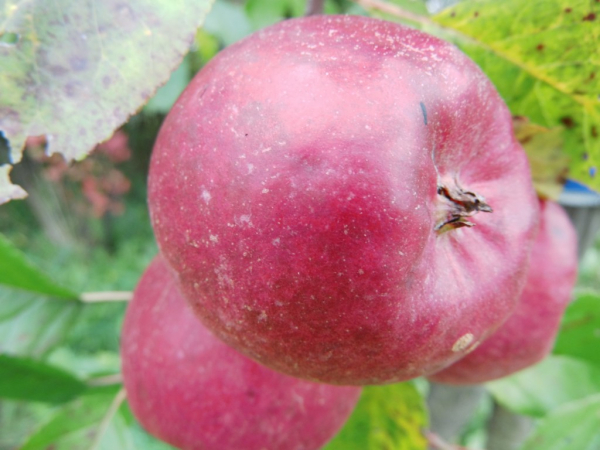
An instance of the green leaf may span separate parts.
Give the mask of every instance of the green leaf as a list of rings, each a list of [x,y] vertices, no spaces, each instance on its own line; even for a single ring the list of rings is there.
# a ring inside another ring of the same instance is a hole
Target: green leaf
[[[514,412],[531,416],[540,417],[562,405],[600,392],[600,369],[586,362],[563,356],[550,356],[540,363],[534,366],[503,379],[488,383],[487,387],[498,402]]]
[[[41,298],[39,295],[0,287],[0,352],[39,357],[44,355],[63,340],[79,317],[84,305],[80,302],[60,301],[48,298]]]
[[[61,403],[71,400],[83,392],[87,388],[84,383],[68,372],[50,365],[35,360],[0,354],[0,397],[15,400],[35,401],[51,403]]]
[[[555,354],[567,355],[579,358],[593,363],[600,367],[600,298],[597,294],[587,293],[577,297],[575,301],[570,304],[565,313],[557,340],[554,349]]]
[[[37,268],[27,261],[26,256],[13,246],[10,241],[0,234],[0,284],[6,285],[26,290],[56,297],[71,299],[76,299],[78,295],[65,288],[62,287],[55,283]]]
[[[600,393],[578,401],[567,404],[554,411],[541,421],[533,433],[520,450],[597,450],[600,446]]]
[[[161,87],[145,106],[143,111],[151,113],[154,112],[165,114],[169,111],[179,96],[183,91],[189,82],[191,78],[190,57],[185,57],[179,67],[173,72],[165,85]]]
[[[124,401],[124,391],[112,386],[103,389],[90,391],[68,404],[60,408],[49,421],[40,427],[21,445],[20,450],[47,450],[51,448],[55,450],[122,450],[167,450],[173,448],[146,434],[133,417]]]
[[[571,158],[569,176],[600,191],[600,175],[595,175],[600,163],[600,33],[600,3],[587,0],[533,0],[525,2],[521,0],[474,0],[460,3],[441,12],[432,19],[452,31],[456,42],[486,73],[494,83],[514,114],[529,117],[533,122],[549,128],[560,126],[564,129],[565,151]]]
[[[0,45],[0,91],[2,95],[0,110],[0,129],[11,144],[12,162],[19,162],[26,136],[48,135],[50,142],[49,152],[60,152],[68,159],[81,159],[99,142],[109,137],[116,128],[149,99],[158,86],[167,80],[171,71],[178,65],[211,6],[213,0],[95,0],[84,1],[61,0],[3,0],[0,6],[0,35],[14,35],[13,42]]]
[[[73,401],[59,409],[50,420],[33,433],[19,449],[24,450],[46,450],[51,447],[56,450],[63,449],[89,449],[98,432],[100,427],[108,412],[114,413],[111,408],[119,391],[119,387],[111,387],[101,390],[96,390],[87,392]],[[108,417],[109,422],[112,417]]]
[[[365,387],[357,406],[347,423],[338,435],[326,446],[324,450],[418,450],[427,448],[427,442],[422,432],[427,425],[427,415],[423,399],[412,383],[404,383],[386,386],[369,386]]]

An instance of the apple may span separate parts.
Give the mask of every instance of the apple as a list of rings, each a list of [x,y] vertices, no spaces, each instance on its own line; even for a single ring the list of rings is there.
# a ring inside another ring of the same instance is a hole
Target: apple
[[[504,324],[488,339],[468,355],[449,367],[429,377],[432,381],[450,384],[472,384],[481,383],[507,376],[541,361],[552,349],[559,328],[562,315],[571,298],[571,294],[576,280],[577,266],[577,236],[574,228],[566,213],[559,204],[550,201],[542,201],[540,229],[533,248],[527,281],[516,310]]]
[[[359,16],[315,16],[284,21],[258,32],[221,52],[196,75],[169,113],[155,142],[148,182],[151,219],[160,250],[177,274],[184,295],[204,324],[227,343],[265,365],[294,376],[336,384],[379,384],[397,382],[437,371],[459,359],[502,324],[514,308],[524,282],[539,213],[526,156],[514,138],[509,110],[482,71],[453,45],[399,24]]]
[[[123,327],[121,347],[124,383],[129,403],[134,414],[143,426],[156,437],[178,448],[186,450],[304,450],[317,449],[334,436],[344,423],[357,402],[361,389],[357,387],[330,386],[297,379],[275,372],[258,364],[232,349],[213,336],[193,314],[179,292],[172,275],[161,258],[157,257],[146,270],[135,291],[133,299],[128,307]]]

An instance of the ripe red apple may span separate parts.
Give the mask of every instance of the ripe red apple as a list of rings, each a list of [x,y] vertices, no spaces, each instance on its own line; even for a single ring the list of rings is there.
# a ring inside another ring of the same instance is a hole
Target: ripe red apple
[[[332,386],[296,379],[273,371],[243,356],[213,336],[192,313],[179,292],[172,275],[159,256],[148,268],[139,282],[127,311],[123,328],[121,347],[124,383],[129,403],[136,417],[151,434],[183,450],[304,450],[317,449],[335,435],[355,407],[361,388]]]
[[[159,247],[178,276],[185,296],[206,326],[231,345],[267,366],[298,377],[340,384],[374,384],[396,382],[436,371],[465,355],[508,317],[522,288],[539,213],[525,154],[513,137],[510,113],[491,83],[471,60],[447,42],[398,24],[357,16],[317,16],[284,21],[261,31],[221,52],[195,77],[167,117],[155,145],[149,178],[149,205]]]
[[[530,267],[526,284],[515,312],[510,317],[494,334],[471,353],[453,365],[429,377],[433,381],[452,384],[470,384],[481,383],[507,376],[541,361],[552,349],[560,324],[560,320],[569,301],[576,280],[577,264],[577,236],[568,216],[561,206],[551,201],[543,201],[542,206],[540,229],[533,248]]]

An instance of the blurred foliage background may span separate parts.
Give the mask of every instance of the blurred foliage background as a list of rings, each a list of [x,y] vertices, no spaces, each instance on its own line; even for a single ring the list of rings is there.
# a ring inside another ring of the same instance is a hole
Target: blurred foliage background
[[[286,18],[304,14],[305,0],[217,0],[203,26],[198,32],[193,46],[179,67],[145,107],[134,116],[108,141],[98,146],[88,159],[67,165],[60,156],[44,157],[44,139],[29,139],[23,162],[13,169],[13,180],[30,192],[27,200],[10,202],[0,206],[0,233],[55,282],[76,292],[115,291],[132,291],[145,268],[157,251],[150,225],[146,202],[146,178],[152,145],[165,115],[194,74],[221,49],[258,29]],[[0,351],[10,351],[19,346],[21,352],[72,372],[84,379],[114,375],[119,371],[119,335],[126,302],[108,302],[74,306],[68,313],[56,311],[48,304],[32,300],[32,294],[0,286]],[[60,415],[69,412],[61,405],[3,400],[0,404],[0,450],[19,448],[30,436],[41,435],[40,430],[49,430]],[[119,418],[126,426],[128,437],[119,436],[115,427],[114,448],[169,448],[145,435],[125,407]],[[488,397],[482,401],[462,433],[461,444],[481,448],[485,441],[486,423],[494,406]],[[600,240],[587,251],[580,268],[578,291],[600,292]],[[367,14],[363,8],[348,0],[327,0],[325,8],[328,13]],[[89,423],[73,428],[70,439],[61,448],[88,448],[84,432],[91,427]],[[73,406],[94,408],[95,404],[106,405],[115,396],[113,391],[90,396]],[[425,11],[425,2],[418,0],[393,1],[413,11]],[[413,399],[415,389],[424,394],[427,390],[427,383],[419,381],[408,389]],[[0,138],[0,164],[8,161],[8,147]],[[332,448],[351,448],[343,436]],[[21,335],[24,324],[35,329],[28,336]],[[29,448],[45,448],[43,444],[29,442]],[[356,418],[352,423],[367,430],[367,426]],[[9,308],[9,297],[12,303],[19,301],[20,308]],[[444,1],[430,1],[435,9]],[[421,426],[427,421],[421,417],[418,422]],[[422,404],[413,408],[422,411]],[[105,442],[103,448],[112,448]]]

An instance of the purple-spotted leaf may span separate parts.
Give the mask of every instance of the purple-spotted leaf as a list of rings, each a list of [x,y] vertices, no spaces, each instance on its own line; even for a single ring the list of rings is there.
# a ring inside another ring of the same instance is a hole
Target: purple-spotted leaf
[[[596,173],[600,165],[600,45],[600,2],[585,0],[532,0],[525,2],[521,0],[474,0],[460,3],[431,18],[451,32],[445,37],[453,37],[456,43],[479,64],[494,83],[514,114],[527,117],[534,123],[550,128],[561,126],[564,130],[564,152],[569,158],[569,176],[600,191],[600,174]]]
[[[214,0],[91,0],[83,2],[67,0],[4,0],[0,7],[0,130],[10,143],[12,163],[17,163],[21,158],[26,137],[44,135],[48,138],[48,153],[61,152],[67,160],[83,158],[99,142],[105,139],[133,113],[141,107],[166,80],[182,59]]]

